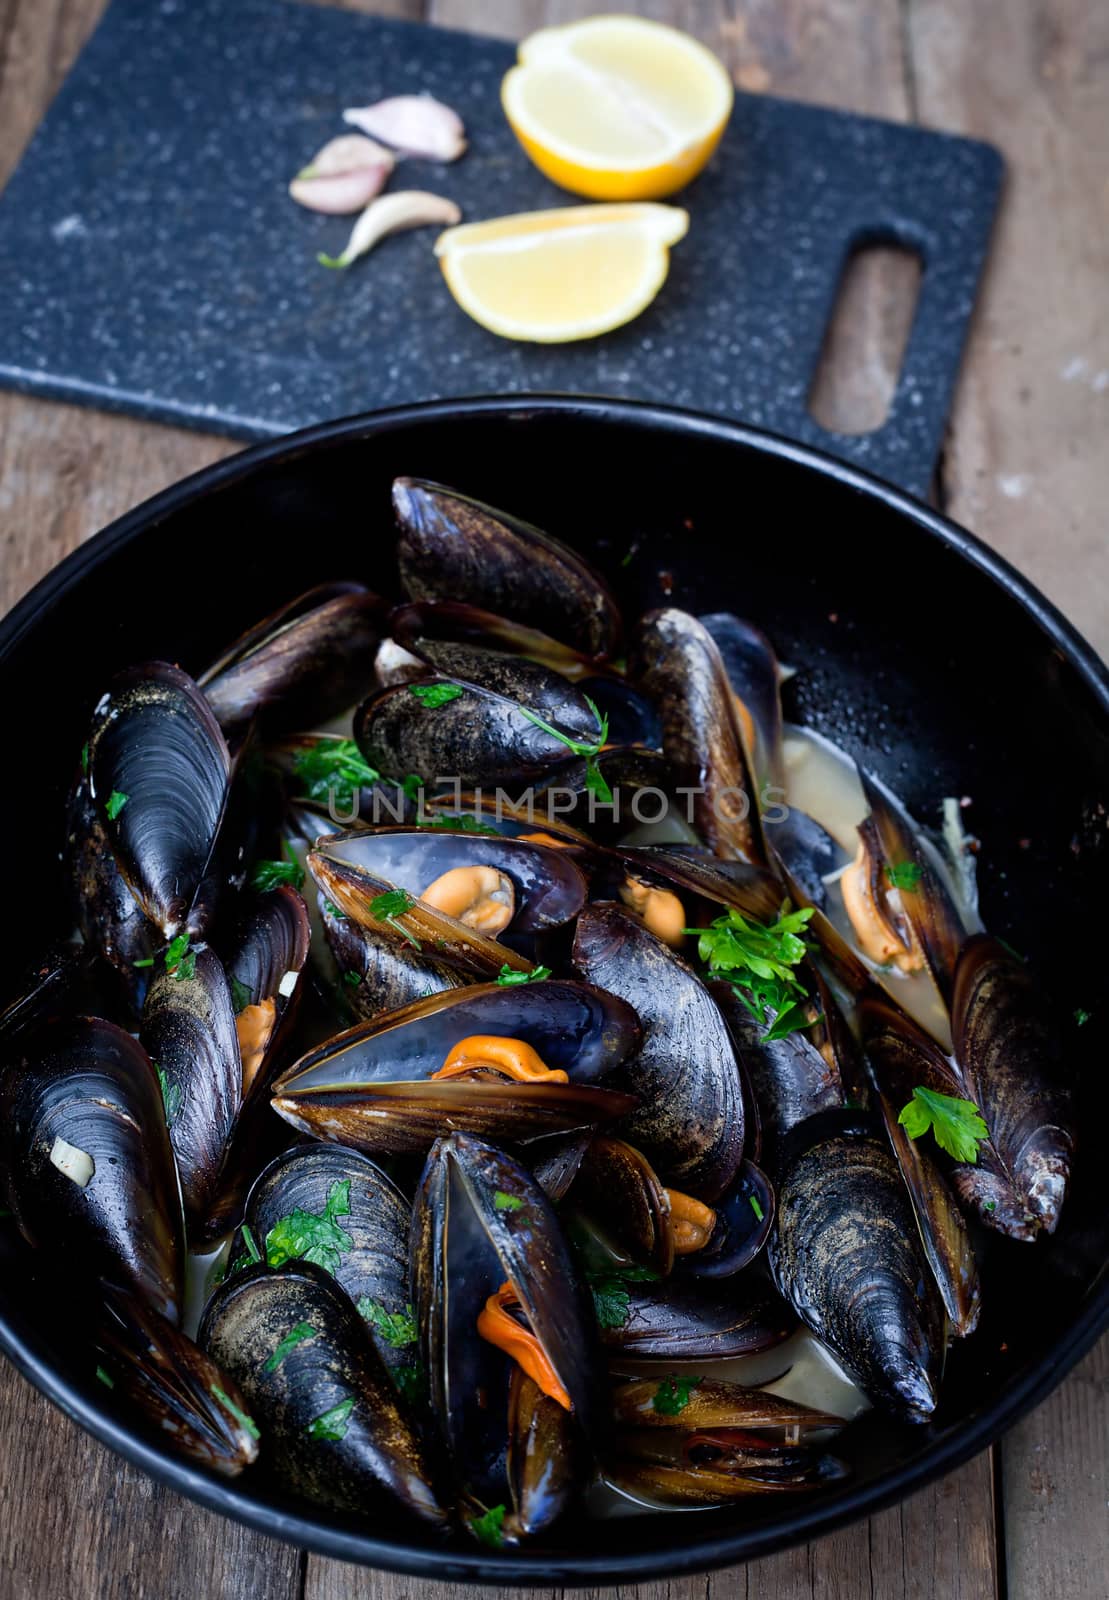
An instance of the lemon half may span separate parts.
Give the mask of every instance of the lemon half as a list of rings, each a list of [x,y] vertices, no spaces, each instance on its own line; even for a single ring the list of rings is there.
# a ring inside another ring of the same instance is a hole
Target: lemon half
[[[519,214],[452,228],[442,234],[435,246],[449,290],[463,310],[490,331],[511,339],[550,343],[590,338],[629,322],[652,301],[667,276],[670,248],[688,231],[688,214],[677,207],[646,204],[593,205]]]
[[[519,45],[518,61],[502,82],[502,104],[511,127],[534,163],[551,179],[570,191],[602,200],[656,199],[674,193],[700,172],[718,144],[733,106],[733,86],[724,65],[695,39],[662,24],[630,16],[597,16],[573,24],[539,30]]]

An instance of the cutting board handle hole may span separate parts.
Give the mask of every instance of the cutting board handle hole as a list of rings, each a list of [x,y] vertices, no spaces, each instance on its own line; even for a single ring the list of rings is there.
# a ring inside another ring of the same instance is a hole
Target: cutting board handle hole
[[[905,351],[916,310],[924,267],[919,251],[894,241],[860,241],[846,258],[807,402],[809,413],[820,426],[830,432],[853,437],[873,432],[885,423],[899,380]]]

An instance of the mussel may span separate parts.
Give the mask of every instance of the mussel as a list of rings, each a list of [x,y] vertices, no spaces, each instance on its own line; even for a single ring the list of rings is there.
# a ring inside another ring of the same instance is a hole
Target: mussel
[[[457,1132],[438,1142],[431,1151],[415,1200],[412,1233],[413,1300],[435,1415],[439,1421],[463,1503],[498,1516],[498,1535],[510,1541],[545,1528],[561,1514],[576,1487],[573,1458],[595,1446],[601,1426],[600,1361],[592,1310],[549,1200],[526,1168],[497,1147]]]
[[[184,1241],[179,1186],[156,1073],[140,1044],[121,1028],[98,1017],[58,1018],[26,1037],[17,1037],[0,1075],[0,1138],[8,1203],[26,1240],[48,1253],[51,1262],[83,1282],[102,1278],[135,1292],[171,1323],[179,1321],[183,1290]]]
[[[806,1325],[843,1361],[872,1400],[903,1421],[923,1421],[933,1412],[943,1354],[943,1310],[921,1248],[913,1213],[897,1166],[881,1134],[863,1114],[848,1110],[821,1113],[792,1130],[780,1164],[777,1222],[768,1247],[777,1286]]]
[[[618,1065],[639,1045],[640,1029],[634,1011],[619,999],[587,984],[550,979],[536,984],[476,985],[432,996],[352,1028],[307,1054],[275,1082],[273,1108],[299,1131],[379,1155],[426,1151],[445,1125],[516,1142],[595,1125],[627,1114],[635,1099],[607,1086]]]
[[[675,1277],[659,1282],[631,1277],[617,1268],[609,1276],[594,1275],[591,1280],[605,1349],[617,1370],[624,1361],[667,1363],[716,1360],[755,1354],[780,1344],[797,1326],[793,1311],[767,1286],[748,1274],[725,1285],[696,1283]]]
[[[322,893],[318,897],[323,931],[344,983],[344,998],[356,1016],[367,1020],[430,995],[465,986],[470,979],[464,968],[395,937],[391,924],[387,933],[347,916]]]
[[[573,952],[574,964],[585,977],[635,1008],[643,1028],[643,1046],[609,1081],[639,1097],[639,1105],[620,1130],[649,1157],[665,1182],[710,1204],[727,1191],[736,1177],[743,1154],[744,1106],[735,1055],[726,1024],[704,985],[682,958],[657,939],[638,918],[617,905],[601,903],[588,906],[578,919]]]
[[[402,585],[410,599],[463,601],[508,616],[566,641],[589,656],[608,656],[618,652],[621,628],[618,610],[604,583],[578,554],[534,526],[443,486],[414,478],[398,478],[393,484],[393,503],[400,532],[397,553]]]
[[[232,645],[198,680],[224,731],[241,728],[257,716],[270,733],[322,722],[358,700],[374,680],[374,663],[385,607],[381,599],[357,583],[332,583],[305,592],[256,624]]]
[[[204,1312],[198,1336],[201,1347],[234,1379],[259,1430],[264,1458],[284,1486],[319,1505],[363,1514],[373,1506],[383,1511],[400,1509],[431,1528],[442,1529],[448,1519],[439,1499],[427,1450],[400,1400],[360,1315],[326,1271],[308,1261],[294,1261],[273,1272],[260,1264],[236,1274],[219,1288]]]

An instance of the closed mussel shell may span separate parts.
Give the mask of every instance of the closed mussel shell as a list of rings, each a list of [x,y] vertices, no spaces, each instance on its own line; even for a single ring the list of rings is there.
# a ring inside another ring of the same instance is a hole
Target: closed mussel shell
[[[300,1260],[273,1272],[259,1265],[234,1276],[219,1289],[205,1311],[197,1340],[235,1381],[259,1430],[265,1459],[283,1486],[318,1505],[364,1514],[373,1508],[385,1514],[400,1508],[425,1524],[441,1528],[447,1520],[436,1493],[425,1447],[401,1405],[364,1322],[344,1292],[321,1267]]]
[[[674,1276],[662,1282],[628,1281],[616,1276],[596,1282],[594,1289],[603,1341],[611,1362],[618,1366],[620,1360],[676,1362],[714,1360],[758,1353],[782,1342],[796,1327],[796,1317],[768,1286],[748,1277],[723,1286],[694,1284]]]
[[[104,1019],[79,1017],[56,1020],[26,1038],[17,1039],[0,1082],[0,1129],[9,1204],[25,1239],[44,1250],[53,1266],[84,1279],[103,1277],[137,1293],[170,1322],[177,1323],[182,1302],[184,1249],[180,1194],[156,1073],[141,1046],[131,1035]]]

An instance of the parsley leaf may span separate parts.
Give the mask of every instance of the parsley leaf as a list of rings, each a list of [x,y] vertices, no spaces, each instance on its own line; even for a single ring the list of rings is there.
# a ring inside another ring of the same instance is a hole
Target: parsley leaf
[[[885,869],[888,882],[892,887],[902,891],[915,892],[923,876],[923,868],[915,862],[907,860],[888,864]]]
[[[506,1513],[505,1504],[499,1504],[487,1510],[481,1515],[469,1519],[469,1528],[479,1542],[493,1549],[501,1549],[504,1543],[503,1524]]]
[[[345,1436],[349,1425],[349,1419],[355,1404],[355,1396],[349,1396],[315,1419],[309,1424],[306,1430],[311,1438],[336,1441],[342,1440]]]
[[[972,1164],[977,1162],[979,1143],[989,1137],[989,1131],[974,1102],[945,1095],[918,1085],[913,1089],[913,1097],[901,1110],[898,1119],[910,1138],[915,1140],[931,1128],[937,1144],[957,1161]]]
[[[808,948],[802,936],[813,913],[812,908],[789,912],[784,905],[777,921],[768,926],[750,920],[733,907],[708,928],[683,930],[699,937],[698,954],[713,976],[722,977],[731,985],[741,1003],[767,1029],[766,1040],[775,1040],[812,1024],[807,1012],[805,991],[793,969],[804,959]]]
[[[703,1380],[699,1377],[683,1377],[673,1373],[659,1383],[652,1400],[652,1408],[658,1413],[665,1416],[675,1416],[680,1414],[689,1403],[693,1391]]]
[[[486,836],[497,836],[498,829],[482,823],[477,817],[469,813],[439,814],[422,818],[418,822],[419,826],[451,831],[458,831]]]
[[[109,1372],[101,1365],[97,1365],[95,1373],[96,1378],[109,1389],[114,1389],[114,1381]]]
[[[764,1219],[764,1212],[760,1202],[755,1195],[748,1196],[750,1206],[755,1216],[757,1221],[761,1223]]]
[[[161,1065],[153,1062],[159,1080],[167,1127],[172,1126],[180,1110],[183,1097],[183,1092],[180,1085],[169,1081]]]
[[[507,986],[543,981],[551,977],[552,969],[541,964],[528,972],[514,970],[506,963],[502,967],[495,981],[500,985]]]
[[[113,790],[106,803],[105,809],[109,820],[115,821],[118,817],[128,802],[129,796],[119,791]]]
[[[398,785],[408,800],[414,803],[419,800],[420,794],[424,786],[424,779],[417,773],[408,773]]]
[[[425,1402],[427,1397],[427,1385],[423,1369],[415,1363],[408,1363],[390,1369],[392,1377],[401,1396],[413,1406],[417,1406]]]
[[[260,1437],[260,1432],[252,1418],[246,1413],[218,1386],[212,1384],[211,1392],[215,1399],[225,1408],[256,1442]]]
[[[383,1340],[393,1349],[402,1349],[416,1343],[417,1333],[412,1306],[408,1305],[403,1312],[389,1312],[384,1305],[364,1295],[357,1301],[357,1310]]]
[[[1077,1026],[1081,1027],[1086,1025],[1091,1018],[1092,1013],[1080,1007],[1074,1011],[1074,1020]]]
[[[596,759],[608,740],[609,722],[607,714],[603,716],[592,699],[585,697],[597,724],[597,738],[593,741],[582,741],[562,732],[530,708],[521,705],[518,709],[527,720],[564,745],[574,754],[586,758],[586,789],[597,796],[605,805],[613,801],[611,789],[596,763]]]
[[[256,863],[250,878],[250,888],[261,893],[269,892],[286,883],[298,890],[303,886],[305,878],[304,869],[295,861],[260,860]]]
[[[82,748],[81,755],[81,770],[83,775],[87,775],[89,767],[89,745],[86,741]]]
[[[301,1343],[315,1336],[316,1331],[311,1323],[303,1321],[294,1326],[277,1344],[273,1353],[264,1365],[263,1372],[268,1373],[275,1372],[287,1355]]]
[[[230,991],[234,1012],[238,1015],[253,1003],[251,989],[232,975],[229,979]]]
[[[379,773],[367,764],[354,740],[338,738],[322,739],[297,754],[293,764],[294,773],[309,798],[324,804],[330,803],[346,812],[352,808],[356,792],[363,787],[371,785],[378,779]]]
[[[398,918],[409,912],[415,904],[415,898],[404,889],[395,889],[376,896],[369,904],[369,912],[375,920],[389,923],[411,944],[419,951],[421,947],[419,940],[408,930],[401,925]]]
[[[409,683],[409,692],[427,709],[434,710],[455,700],[463,695],[464,691],[461,686],[449,683],[439,683],[429,684]]]
[[[516,1211],[523,1208],[524,1204],[522,1199],[507,1192],[499,1189],[494,1192],[494,1209],[499,1212]]]
[[[322,1215],[298,1208],[279,1220],[268,1232],[265,1242],[266,1261],[271,1268],[276,1268],[293,1259],[305,1259],[318,1265],[333,1275],[338,1271],[343,1255],[353,1249],[354,1239],[335,1221],[336,1217],[350,1214],[350,1179],[345,1179],[332,1184]]]
[[[591,1286],[598,1323],[602,1329],[622,1328],[627,1323],[630,1306],[629,1292],[623,1280],[616,1276],[597,1280]]]

